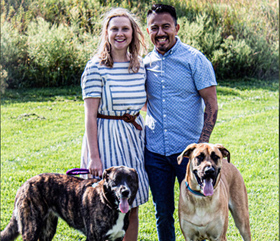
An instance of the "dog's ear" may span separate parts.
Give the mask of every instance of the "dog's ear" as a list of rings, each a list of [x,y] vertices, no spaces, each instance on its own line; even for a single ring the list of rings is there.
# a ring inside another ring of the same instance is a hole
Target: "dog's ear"
[[[107,180],[108,175],[109,175],[113,168],[113,167],[106,169],[103,171],[102,178],[103,179]]]
[[[184,157],[189,157],[195,148],[196,148],[197,144],[193,143],[193,144],[188,145],[186,149],[177,157],[177,161],[179,165],[180,165]]]
[[[230,153],[224,146],[220,144],[216,144],[216,146],[221,152],[224,158],[225,157],[226,157],[228,162],[230,163]]]
[[[129,199],[129,203],[131,206],[136,196],[137,192],[139,188],[139,180],[137,171],[134,169],[132,169],[134,173],[135,177],[135,182],[133,182],[133,188],[131,188],[136,190],[131,192],[133,193],[132,194],[130,198]]]

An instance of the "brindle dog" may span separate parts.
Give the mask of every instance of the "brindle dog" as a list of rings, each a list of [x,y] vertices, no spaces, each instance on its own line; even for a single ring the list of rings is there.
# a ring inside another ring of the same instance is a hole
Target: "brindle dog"
[[[128,227],[129,221],[128,217],[130,208],[138,190],[138,176],[136,170],[128,167],[120,166],[107,169],[103,172],[102,180],[98,183],[93,179],[83,179],[62,174],[50,174],[52,173],[41,174],[31,178],[22,185],[18,191],[16,196],[13,214],[10,222],[1,234],[1,241],[7,241],[14,240],[20,233],[24,241],[52,240],[56,232],[58,217],[60,217],[66,221],[68,225],[80,231],[86,235],[88,241],[122,240]]]

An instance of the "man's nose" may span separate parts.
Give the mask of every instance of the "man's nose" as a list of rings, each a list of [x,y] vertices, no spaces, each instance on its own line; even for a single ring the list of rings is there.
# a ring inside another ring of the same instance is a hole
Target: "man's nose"
[[[163,28],[159,27],[157,35],[165,35],[165,31],[164,33]]]

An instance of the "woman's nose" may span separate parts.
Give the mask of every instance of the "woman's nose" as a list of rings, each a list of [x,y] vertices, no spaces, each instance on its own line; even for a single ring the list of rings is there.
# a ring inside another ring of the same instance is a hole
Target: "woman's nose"
[[[118,30],[117,35],[118,36],[124,35],[123,34],[122,30]]]

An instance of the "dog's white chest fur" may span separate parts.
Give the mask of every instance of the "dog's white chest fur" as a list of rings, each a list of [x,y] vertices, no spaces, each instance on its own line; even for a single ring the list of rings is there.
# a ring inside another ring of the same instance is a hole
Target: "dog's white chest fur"
[[[107,232],[107,235],[109,235],[110,239],[114,240],[118,238],[122,238],[124,236],[125,232],[123,229],[124,222],[124,218],[126,214],[124,213],[119,212],[119,216],[117,220],[115,225]]]

